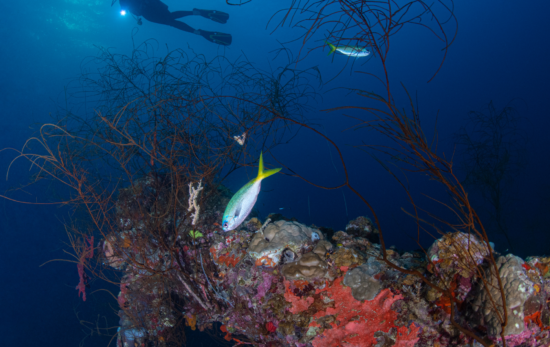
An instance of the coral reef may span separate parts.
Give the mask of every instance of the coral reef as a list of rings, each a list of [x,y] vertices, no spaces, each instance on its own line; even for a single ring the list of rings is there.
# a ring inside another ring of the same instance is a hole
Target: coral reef
[[[370,223],[368,218],[362,217],[350,222],[346,229],[354,232],[337,231],[330,242],[321,229],[282,219],[266,223],[254,217],[232,232],[223,233],[217,223],[226,195],[214,194],[202,207],[194,226],[189,218],[167,219],[165,224],[175,226],[176,234],[166,233],[163,240],[146,236],[150,218],[155,216],[135,213],[133,206],[139,202],[141,210],[154,211],[158,206],[149,205],[148,195],[157,194],[156,201],[163,201],[169,180],[143,179],[133,191],[122,190],[117,207],[118,232],[109,235],[103,242],[103,264],[124,272],[118,298],[121,319],[118,340],[119,347],[154,341],[162,347],[167,335],[184,326],[199,330],[214,329],[216,321],[223,324],[217,331],[220,336],[239,345],[315,347],[336,346],[420,347],[469,346],[478,343],[451,324],[451,307],[455,304],[455,319],[488,341],[501,345],[499,317],[503,312],[494,309],[490,299],[499,297],[498,284],[488,261],[488,245],[465,233],[453,232],[442,235],[425,253],[386,250],[388,259],[401,268],[419,271],[427,280],[447,288],[452,297],[428,285],[417,276],[398,271],[381,260],[381,248],[363,233]],[[548,258],[532,257],[525,261],[511,254],[502,257],[494,252],[504,288],[508,318],[505,334],[507,346],[536,346],[550,343],[550,327]]]

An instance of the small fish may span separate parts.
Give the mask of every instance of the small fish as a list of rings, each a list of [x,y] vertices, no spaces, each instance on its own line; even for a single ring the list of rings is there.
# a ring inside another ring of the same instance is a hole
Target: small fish
[[[340,53],[348,56],[357,58],[366,57],[370,55],[371,55],[371,51],[363,47],[353,46],[336,46],[326,41],[330,48],[330,51],[328,55],[330,55],[336,51]]]
[[[222,227],[224,231],[229,231],[238,227],[245,219],[248,216],[255,204],[261,187],[261,181],[265,178],[270,176],[280,171],[282,168],[278,168],[264,171],[263,159],[262,152],[260,155],[258,176],[242,187],[232,198],[228,204],[224,213]]]

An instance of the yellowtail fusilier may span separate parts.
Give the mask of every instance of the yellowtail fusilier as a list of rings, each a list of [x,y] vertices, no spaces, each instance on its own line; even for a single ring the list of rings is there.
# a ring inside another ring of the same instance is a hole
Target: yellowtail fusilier
[[[327,41],[326,43],[330,46],[330,51],[328,55],[330,55],[336,51],[340,53],[348,56],[357,58],[366,57],[370,55],[371,55],[371,51],[363,47],[353,46],[336,46],[332,44]]]
[[[222,227],[224,231],[229,231],[236,228],[244,221],[251,211],[255,204],[261,187],[261,181],[265,178],[270,176],[280,171],[282,168],[278,168],[264,171],[262,152],[260,155],[258,175],[255,179],[252,180],[240,189],[232,198],[228,204],[224,213]]]

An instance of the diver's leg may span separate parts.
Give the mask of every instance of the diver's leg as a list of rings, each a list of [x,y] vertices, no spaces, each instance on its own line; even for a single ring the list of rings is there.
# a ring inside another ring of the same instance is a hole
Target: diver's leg
[[[174,20],[167,23],[166,24],[186,32],[195,33],[193,34],[199,35],[203,37],[209,41],[218,44],[227,46],[231,44],[232,40],[232,35],[218,32],[212,32],[199,29],[195,30],[190,26],[185,23],[175,20]]]
[[[226,23],[229,16],[227,13],[215,10],[207,10],[193,9],[193,11],[175,11],[171,13],[173,19],[177,19],[185,17],[192,15],[196,15],[204,17],[223,24]]]
[[[196,30],[187,24],[177,20],[174,17],[186,12],[194,13],[191,11],[177,11],[173,13],[168,11],[168,7],[159,1],[156,3],[152,3],[156,6],[151,6],[144,12],[143,17],[149,21],[160,24],[168,25],[183,31],[199,35],[211,42],[226,46],[231,44],[232,38],[230,34],[200,30]]]
[[[143,17],[149,21],[160,24],[168,25],[187,32],[194,32],[195,30],[190,26],[185,23],[175,20],[179,16],[183,16],[192,15],[194,11],[177,11],[173,13],[169,11],[167,6],[162,3],[158,2],[158,5],[149,7],[145,13],[144,11]]]
[[[183,18],[184,17],[192,15],[195,15],[194,11],[175,11],[171,13],[173,19]]]
[[[183,31],[188,32],[195,33],[196,30],[187,24],[183,22],[175,20],[169,20],[171,21],[166,21],[165,24],[176,28]]]

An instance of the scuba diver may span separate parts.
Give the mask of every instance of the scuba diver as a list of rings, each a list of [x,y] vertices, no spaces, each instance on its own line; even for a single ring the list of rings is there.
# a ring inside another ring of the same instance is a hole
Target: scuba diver
[[[187,32],[202,36],[209,41],[217,44],[227,46],[231,44],[232,40],[232,35],[224,33],[207,31],[199,29],[195,29],[183,22],[176,20],[177,19],[192,15],[198,15],[222,24],[226,23],[230,15],[222,11],[194,9],[191,11],[180,11],[170,12],[167,5],[159,0],[119,0],[122,14],[129,12],[136,16],[141,16],[151,22],[155,23],[168,25]],[[141,24],[140,18],[137,24]]]

